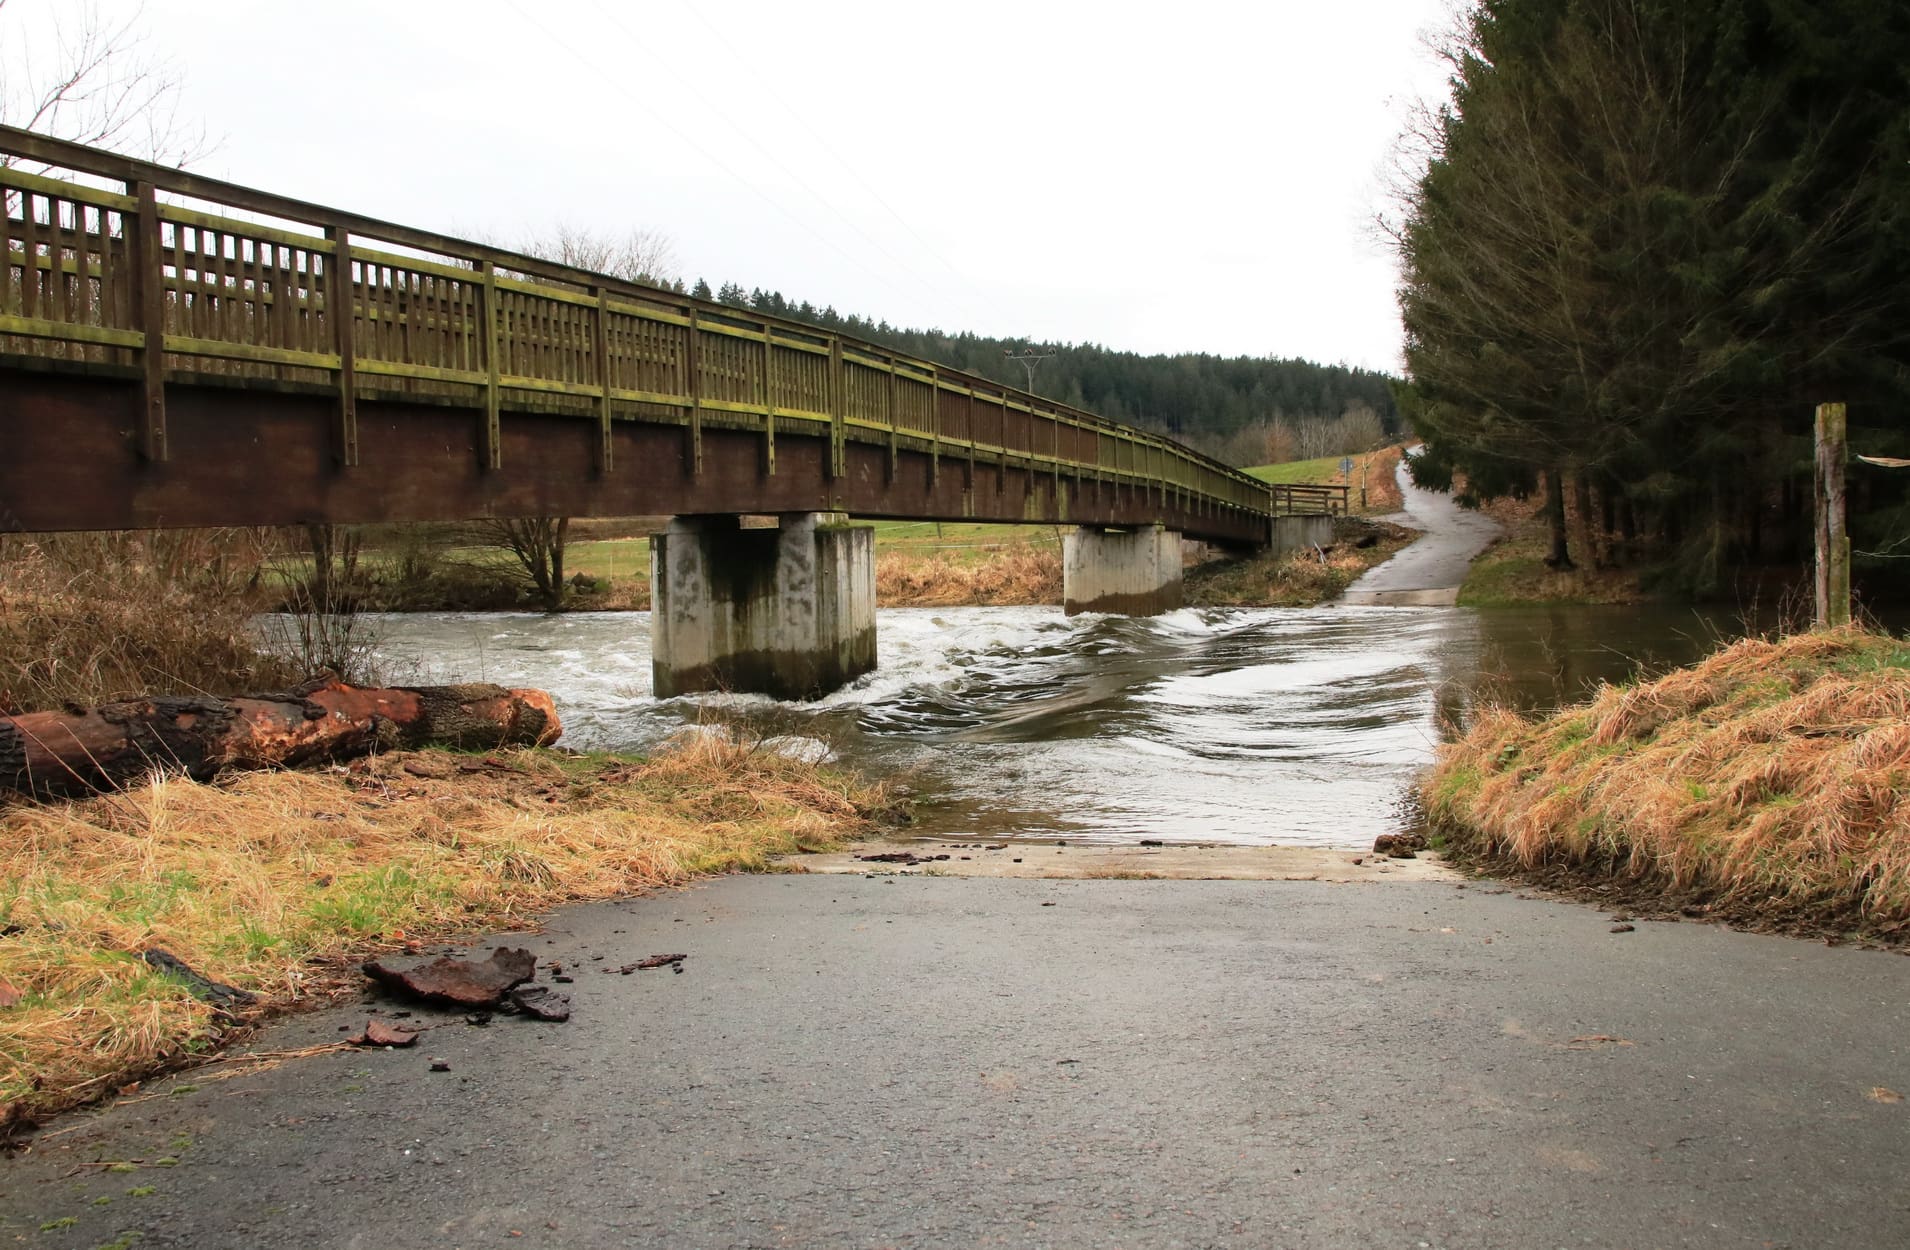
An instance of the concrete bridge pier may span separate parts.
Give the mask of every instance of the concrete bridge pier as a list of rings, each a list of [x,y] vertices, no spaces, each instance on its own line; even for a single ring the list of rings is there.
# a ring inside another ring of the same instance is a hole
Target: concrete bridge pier
[[[1183,606],[1182,534],[1158,525],[1124,530],[1082,527],[1065,536],[1063,560],[1064,610],[1067,615],[1089,612],[1151,617]]]
[[[833,512],[782,514],[779,528],[741,528],[739,516],[678,516],[652,542],[652,637],[654,689],[659,698],[715,690],[761,693],[780,699],[816,699],[877,667],[873,531]]]

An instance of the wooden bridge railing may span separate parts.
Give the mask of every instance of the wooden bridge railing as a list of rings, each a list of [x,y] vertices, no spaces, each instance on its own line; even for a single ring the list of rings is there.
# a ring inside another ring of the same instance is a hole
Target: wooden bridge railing
[[[1263,514],[1345,512],[1346,488],[1270,486],[1172,441],[1047,399],[811,326],[751,313],[465,240],[454,239],[258,191],[1,126],[3,215],[0,219],[0,351],[116,366],[144,373],[138,444],[148,460],[167,460],[165,382],[215,373],[333,389],[338,396],[333,450],[341,467],[358,464],[356,405],[365,396],[438,394],[462,398],[486,413],[480,456],[488,468],[501,466],[500,410],[548,411],[597,421],[600,472],[612,473],[612,422],[632,420],[682,425],[693,472],[701,472],[703,429],[714,425],[760,432],[773,474],[778,430],[827,438],[829,472],[841,474],[847,441],[926,452],[939,469],[943,457],[1118,484],[1198,509]],[[107,187],[23,170],[23,161],[107,182]]]

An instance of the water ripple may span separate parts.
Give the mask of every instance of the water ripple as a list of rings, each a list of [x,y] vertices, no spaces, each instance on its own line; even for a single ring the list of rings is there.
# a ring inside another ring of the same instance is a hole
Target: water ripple
[[[851,764],[907,777],[922,797],[919,828],[934,835],[1357,846],[1400,825],[1400,796],[1435,748],[1440,707],[1461,699],[1498,651],[1523,656],[1507,688],[1545,701],[1599,676],[1621,676],[1633,666],[1607,640],[1639,636],[1637,616],[1487,614],[1457,608],[1184,610],[1156,618],[1064,617],[1053,608],[911,609],[879,614],[880,670],[812,705],[779,704],[753,695],[657,701],[651,692],[648,613],[448,614],[374,618],[386,662],[400,678],[426,681],[485,680],[546,688],[557,697],[571,746],[643,751],[717,710],[761,722],[765,731],[827,741]],[[1692,652],[1703,633],[1683,619],[1652,634],[1676,662]]]

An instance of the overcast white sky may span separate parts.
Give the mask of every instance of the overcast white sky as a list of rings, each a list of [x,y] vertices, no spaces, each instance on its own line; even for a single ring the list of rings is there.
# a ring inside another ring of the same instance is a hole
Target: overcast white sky
[[[422,227],[514,239],[559,221],[609,232],[640,225],[669,235],[685,280],[737,281],[896,322],[1159,351],[1292,356],[1394,369],[1399,341],[1391,262],[1370,234],[1386,155],[1411,99],[1440,89],[1441,72],[1422,49],[1421,32],[1446,20],[1451,0],[1288,0],[1131,4],[977,0],[947,6],[853,0],[460,0],[147,0],[140,17],[153,51],[174,63],[182,82],[181,114],[203,123],[217,146],[197,171]],[[4,19],[20,37],[69,0],[11,0]],[[139,5],[100,0],[106,13],[132,13]]]

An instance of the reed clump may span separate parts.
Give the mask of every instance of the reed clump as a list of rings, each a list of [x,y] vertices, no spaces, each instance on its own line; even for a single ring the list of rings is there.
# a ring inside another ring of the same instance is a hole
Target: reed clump
[[[209,786],[172,778],[78,802],[0,806],[0,1133],[216,1047],[241,1026],[144,962],[138,953],[160,946],[208,977],[257,993],[265,1010],[287,1007],[355,981],[351,969],[365,953],[476,930],[521,926],[560,903],[623,896],[721,871],[765,869],[776,854],[825,848],[860,832],[884,800],[881,790],[844,773],[793,760],[726,729],[704,729],[643,760],[528,750],[473,756],[431,751],[390,755],[325,772],[240,772]]]
[[[1421,790],[1430,821],[1460,855],[1528,872],[1552,869],[1640,886],[1720,908],[1719,914],[1782,927],[1903,933],[1910,924],[1910,644],[1890,635],[1849,628],[1735,643],[1698,664],[1649,681],[1603,687],[1587,702],[1536,720],[1500,708],[1483,711],[1462,739],[1443,747]]]
[[[290,657],[268,654],[260,648],[249,624],[256,607],[260,551],[248,532],[196,531],[173,534],[90,534],[0,541],[0,714],[102,702],[152,693],[230,693],[242,689],[269,689],[293,684],[303,675]]]
[[[1060,604],[1063,594],[1061,553],[1056,545],[1019,544],[959,555],[942,552],[923,554],[878,551],[876,562],[876,593],[878,605],[885,607],[1035,605]]]

